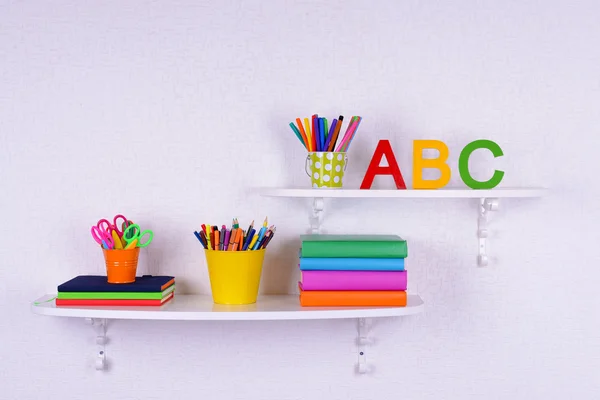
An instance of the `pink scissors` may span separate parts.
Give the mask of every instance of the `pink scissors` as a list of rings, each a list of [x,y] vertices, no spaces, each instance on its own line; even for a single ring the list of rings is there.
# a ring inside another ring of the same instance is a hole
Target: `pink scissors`
[[[119,226],[118,221],[120,217],[126,224],[128,220],[126,217],[120,214],[119,214],[115,216],[113,220],[113,224],[112,224],[106,219],[102,219],[98,221],[97,226],[99,228],[104,230],[110,234],[112,230],[116,231],[119,237],[122,237],[123,233],[123,230],[119,230]]]
[[[101,222],[107,220],[100,220],[97,225],[91,227],[91,232],[93,239],[105,249],[114,249],[114,241],[112,237],[111,232],[112,227],[105,229]]]

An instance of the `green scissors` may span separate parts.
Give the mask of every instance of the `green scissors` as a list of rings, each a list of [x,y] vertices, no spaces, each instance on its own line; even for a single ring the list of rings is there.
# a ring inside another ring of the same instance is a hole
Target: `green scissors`
[[[128,249],[136,247],[146,247],[152,242],[153,238],[153,232],[149,230],[141,231],[140,225],[132,224],[127,227],[123,233],[123,237],[127,244],[124,249]],[[142,244],[141,238],[148,234],[148,239]]]

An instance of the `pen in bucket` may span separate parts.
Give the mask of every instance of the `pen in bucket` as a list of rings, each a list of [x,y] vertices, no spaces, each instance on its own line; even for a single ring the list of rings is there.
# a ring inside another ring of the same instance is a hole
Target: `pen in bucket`
[[[339,134],[340,131],[343,124],[343,119],[345,118],[341,115],[340,115],[337,122],[335,129],[333,133],[333,136],[330,142],[329,141],[329,146],[327,147],[327,151],[332,151],[335,147]]]
[[[276,228],[273,226],[269,236],[267,240],[265,240],[265,241],[261,247],[262,248],[266,248],[266,247],[272,239],[275,234]]]
[[[225,225],[222,225],[222,228],[220,234],[220,242],[219,246],[221,251],[223,250],[223,245],[225,237],[226,227]]]
[[[217,251],[227,251],[234,252],[264,250],[272,239],[276,228],[272,225],[268,227],[268,217],[266,217],[260,229],[254,227],[254,220],[249,224],[247,232],[241,228],[238,218],[233,219],[230,229],[224,224],[219,232],[218,225],[202,224],[200,231],[193,231],[194,235],[206,250]]]
[[[220,231],[217,229],[214,230],[215,242],[215,250],[218,251],[220,250]]]
[[[247,250],[255,235],[256,230],[252,228],[248,234],[242,250]]]
[[[254,220],[252,220],[252,221],[248,227],[247,232],[246,230],[246,234],[244,238],[244,243],[245,243],[248,236],[253,228],[254,224]]]
[[[310,187],[322,189],[338,189],[343,187],[342,181],[348,162],[347,152],[357,135],[359,127],[362,122],[362,116],[353,116],[345,128],[345,132],[341,132],[345,119],[343,115],[332,119],[330,123],[328,118],[314,114],[308,118],[304,118],[304,127],[302,123],[302,118],[296,118],[296,122],[289,123],[293,132],[308,152],[305,162],[305,170],[310,179]],[[256,234],[260,234],[258,228]],[[263,239],[259,235],[259,240]],[[252,245],[248,247],[254,249]]]
[[[207,248],[207,246],[203,239],[202,240],[201,234],[200,234],[196,231],[194,231],[194,234],[198,240],[206,250]]]

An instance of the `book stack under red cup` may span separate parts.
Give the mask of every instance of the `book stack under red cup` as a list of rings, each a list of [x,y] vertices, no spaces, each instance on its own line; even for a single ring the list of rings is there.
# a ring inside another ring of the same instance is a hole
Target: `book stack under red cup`
[[[171,276],[156,276],[146,275],[136,278],[135,282],[123,284],[108,284],[106,276],[83,275],[72,279],[58,286],[58,293],[56,301],[56,306],[160,306],[173,299],[175,288],[175,278]]]

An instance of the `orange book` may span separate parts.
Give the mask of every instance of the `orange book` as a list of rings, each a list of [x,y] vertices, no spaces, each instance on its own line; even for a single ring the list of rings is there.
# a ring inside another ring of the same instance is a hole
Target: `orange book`
[[[300,303],[302,307],[325,306],[329,307],[344,306],[407,306],[407,296],[406,291],[305,291],[300,288]]]

